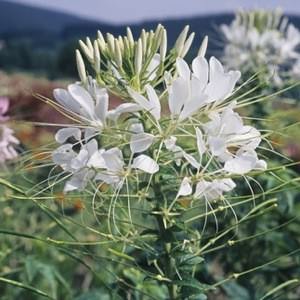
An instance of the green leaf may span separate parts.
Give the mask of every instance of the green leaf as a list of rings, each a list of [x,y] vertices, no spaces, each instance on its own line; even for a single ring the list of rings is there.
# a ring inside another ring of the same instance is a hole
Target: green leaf
[[[191,278],[187,280],[177,280],[173,281],[173,284],[175,284],[181,287],[182,287],[181,292],[183,297],[188,297],[197,295],[202,294],[209,288],[211,288],[211,286],[206,284],[201,283],[197,280],[193,278]]]
[[[49,299],[54,299],[49,295],[42,291],[36,288],[29,285],[23,284],[23,283],[12,280],[2,277],[0,277],[0,282],[3,282],[17,287],[22,288],[31,292],[38,295],[45,297]]]
[[[234,282],[230,282],[223,285],[222,286],[222,287],[225,291],[229,299],[234,300],[250,300],[252,299],[246,289],[240,285]]]
[[[186,254],[188,255],[184,255],[181,260],[180,265],[194,265],[192,266],[202,263],[204,260],[205,259],[199,256],[196,256],[192,254]]]

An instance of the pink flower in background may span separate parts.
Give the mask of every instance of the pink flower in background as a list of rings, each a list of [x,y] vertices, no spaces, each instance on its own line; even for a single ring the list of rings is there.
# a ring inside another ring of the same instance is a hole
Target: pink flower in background
[[[8,116],[4,116],[4,114],[6,114],[8,110],[9,106],[9,99],[6,97],[0,97],[0,122],[3,122],[8,120],[9,118]]]
[[[19,155],[18,154],[14,147],[20,143],[18,139],[14,136],[14,131],[3,122],[8,121],[9,117],[3,115],[7,113],[9,106],[9,99],[5,97],[0,97],[0,163],[4,163],[6,160],[10,160],[15,158]]]

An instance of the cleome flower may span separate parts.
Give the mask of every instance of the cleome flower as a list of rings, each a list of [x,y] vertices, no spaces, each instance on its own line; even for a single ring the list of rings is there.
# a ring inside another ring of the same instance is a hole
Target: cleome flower
[[[92,128],[96,128],[101,131],[107,124],[107,120],[111,120],[116,121],[120,115],[124,113],[135,112],[141,109],[140,107],[132,103],[125,103],[120,105],[114,109],[110,110],[108,109],[109,103],[109,97],[106,88],[99,88],[95,81],[91,79],[91,82],[87,88],[85,88],[81,85],[77,83],[69,85],[67,90],[63,89],[54,89],[54,96],[57,102],[70,114],[84,124]]]
[[[261,70],[264,65],[267,79],[272,81],[275,85],[280,86],[283,84],[284,80],[293,77],[298,78],[299,73],[298,69],[300,54],[298,50],[300,43],[300,34],[299,30],[289,23],[287,18],[282,16],[282,14],[279,10],[271,11],[258,11],[254,10],[252,11],[242,12],[238,13],[230,25],[221,24],[220,30],[223,35],[225,44],[223,61],[228,68],[235,68],[239,69],[246,75],[253,74]]]
[[[168,86],[168,103],[170,114],[172,118],[178,118],[179,121],[183,121],[197,112],[206,105],[213,102],[219,104],[226,100],[232,93],[236,83],[240,77],[240,72],[236,71],[224,72],[223,66],[216,58],[212,57],[209,62],[209,65],[205,58],[198,56],[192,61],[192,73],[190,70],[189,66],[182,58],[178,58],[176,62],[177,71],[179,76]],[[146,87],[147,98],[132,89],[129,89],[129,93],[135,102],[139,104],[143,109],[147,111],[158,121],[161,117],[161,103],[154,89],[149,84]]]

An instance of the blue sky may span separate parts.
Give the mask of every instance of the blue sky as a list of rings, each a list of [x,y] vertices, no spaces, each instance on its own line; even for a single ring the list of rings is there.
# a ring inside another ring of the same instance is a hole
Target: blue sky
[[[289,13],[300,14],[300,0],[284,0],[280,1],[270,0],[185,0],[8,0],[8,1],[24,3],[63,11],[98,20],[118,23],[142,21],[148,19],[163,19],[167,17],[181,17],[208,13],[212,13],[228,11],[233,11],[239,8],[255,8],[262,7],[267,9],[281,7],[283,11]]]

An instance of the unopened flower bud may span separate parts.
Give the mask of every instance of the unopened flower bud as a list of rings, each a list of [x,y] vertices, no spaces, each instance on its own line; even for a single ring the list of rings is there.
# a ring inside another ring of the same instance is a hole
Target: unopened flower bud
[[[99,47],[97,40],[95,40],[94,43],[94,68],[97,74],[98,73],[100,72],[100,67],[101,61]]]
[[[175,48],[177,52],[178,55],[182,52],[187,35],[187,34],[189,30],[189,25],[186,25],[178,37],[175,43]]]
[[[134,40],[131,29],[128,27],[127,28],[127,36],[130,47],[134,47]]]
[[[142,68],[143,51],[142,46],[142,42],[140,38],[137,42],[135,52],[135,70],[137,74],[139,74]]]
[[[108,33],[107,34],[107,39],[108,49],[110,53],[110,54],[113,58],[115,50],[114,36],[112,34]]]
[[[80,47],[84,54],[91,63],[93,63],[93,53],[87,45],[81,40],[79,40],[79,43]]]
[[[84,62],[81,54],[79,50],[77,48],[76,53],[76,60],[77,68],[80,79],[82,83],[85,83],[87,79],[86,75],[86,71]]]
[[[114,45],[115,51],[115,60],[118,66],[121,67],[122,65],[122,57],[121,50],[119,45],[119,41],[116,39],[115,40],[115,47]]]
[[[198,56],[203,57],[205,56],[207,50],[208,40],[208,36],[206,35],[203,40],[201,44],[198,52]]]
[[[162,33],[162,37],[160,45],[160,57],[162,63],[165,59],[167,50],[167,33],[166,29],[163,29]]]
[[[89,49],[92,54],[93,52],[93,45],[89,37],[86,37],[86,44]]]
[[[191,33],[188,39],[187,39],[181,52],[179,55],[180,57],[184,58],[185,56],[188,52],[192,44],[195,34],[194,32],[192,33]]]

